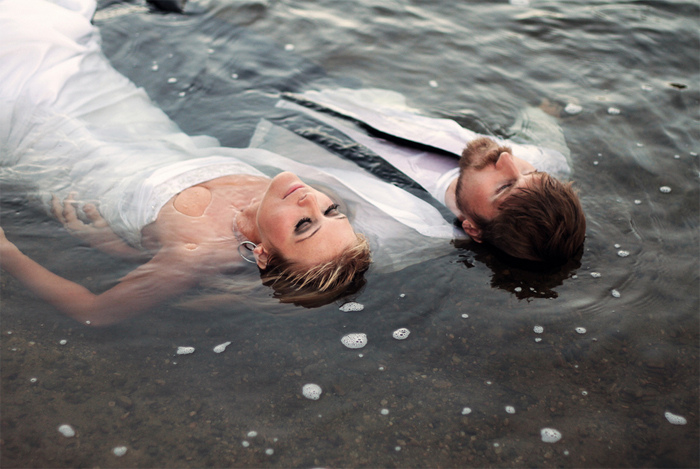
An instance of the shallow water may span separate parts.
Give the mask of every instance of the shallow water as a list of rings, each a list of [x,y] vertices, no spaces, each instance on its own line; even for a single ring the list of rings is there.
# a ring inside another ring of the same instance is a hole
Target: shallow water
[[[246,300],[214,305],[172,303],[111,329],[96,330],[77,325],[30,295],[13,279],[2,275],[1,467],[695,467],[699,466],[698,347],[699,85],[697,4],[688,2],[505,2],[389,1],[210,1],[191,2],[186,16],[135,11],[101,20],[105,51],[118,69],[144,88],[186,132],[212,134],[229,146],[245,146],[260,116],[270,114],[279,94],[331,82],[395,89],[428,115],[452,117],[476,131],[505,132],[520,108],[547,98],[559,104],[578,103],[583,111],[561,118],[574,159],[574,174],[588,218],[587,239],[582,259],[558,271],[533,273],[511,266],[479,247],[445,247],[444,256],[393,274],[370,273],[368,285],[356,299],[365,306],[361,312],[340,312],[337,304],[311,310],[288,307],[260,307]],[[2,226],[26,253],[44,265],[95,290],[105,289],[133,267],[82,247],[32,207],[6,193],[2,195]],[[369,343],[362,349],[347,349],[339,339],[351,332],[366,332]],[[319,400],[307,400],[300,391],[305,383],[319,384],[324,392]],[[557,443],[542,442],[541,429],[554,428],[563,435]],[[391,334],[401,326],[410,329],[409,338],[397,342]],[[65,422],[77,431],[68,439],[56,430]],[[672,425],[665,412],[685,417],[686,425]],[[195,346],[194,354],[176,355],[178,346]],[[219,355],[211,349],[227,341],[233,342]],[[128,449],[120,458],[111,453],[119,445]]]

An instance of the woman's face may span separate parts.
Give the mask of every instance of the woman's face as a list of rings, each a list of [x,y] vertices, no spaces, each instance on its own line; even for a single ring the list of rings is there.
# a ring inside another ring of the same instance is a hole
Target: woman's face
[[[335,202],[326,195],[305,184],[293,173],[284,172],[273,178],[259,205],[256,220],[262,245],[268,250],[274,251],[284,258],[298,265],[311,267],[328,261],[338,256],[356,241],[356,235],[346,216],[338,211]]]

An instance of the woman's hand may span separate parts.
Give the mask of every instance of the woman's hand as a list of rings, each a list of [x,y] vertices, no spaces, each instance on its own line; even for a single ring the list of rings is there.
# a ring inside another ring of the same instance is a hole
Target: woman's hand
[[[0,226],[0,265],[2,265],[2,262],[8,259],[9,256],[19,253],[19,249],[11,242],[7,239],[5,235],[4,231]]]
[[[70,193],[62,203],[56,196],[52,196],[52,213],[63,225],[66,230],[74,236],[92,247],[112,255],[142,260],[146,257],[142,252],[127,245],[111,228],[107,222],[101,215],[94,204],[88,203],[83,206],[83,210],[88,219],[88,223],[83,222],[79,217],[76,208],[75,193]]]

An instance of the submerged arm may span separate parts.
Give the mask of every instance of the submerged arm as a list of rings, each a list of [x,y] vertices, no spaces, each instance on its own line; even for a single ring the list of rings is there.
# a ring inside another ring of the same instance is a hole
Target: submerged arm
[[[168,255],[162,250],[153,259],[125,276],[118,285],[100,294],[94,294],[80,285],[52,273],[25,255],[12,243],[8,241],[0,227],[0,267],[16,278],[35,294],[73,319],[96,326],[110,325],[140,313],[160,302],[184,292],[196,284],[197,270],[189,256]]]

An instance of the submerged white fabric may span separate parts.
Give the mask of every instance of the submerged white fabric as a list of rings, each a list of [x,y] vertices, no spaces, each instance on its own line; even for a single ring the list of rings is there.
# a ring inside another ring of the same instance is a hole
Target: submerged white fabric
[[[454,120],[433,118],[423,116],[407,106],[405,97],[397,92],[380,89],[352,89],[341,88],[305,92],[295,96],[301,100],[308,101],[367,125],[386,134],[447,152],[458,157],[468,142],[484,135],[478,134],[462,127]],[[318,112],[291,102],[282,100],[278,103],[279,107],[300,110],[336,128],[373,151],[419,184],[444,205],[447,187],[459,174],[457,158],[437,152],[398,144],[394,142],[370,136],[348,121],[325,113]],[[501,144],[510,146],[515,156],[525,159],[540,171],[545,171],[558,178],[566,179],[570,176],[569,151],[565,143],[562,131],[553,118],[538,108],[526,108],[518,117],[511,131],[514,135],[513,139],[505,140],[489,136]]]
[[[0,5],[0,137],[3,143],[0,158],[0,182],[4,190],[15,187],[23,193],[39,197],[48,210],[52,194],[62,198],[75,190],[78,199],[98,201],[101,212],[115,232],[136,246],[140,245],[141,228],[155,220],[162,205],[180,191],[198,183],[228,174],[263,174],[272,176],[284,170],[295,172],[308,182],[327,188],[344,202],[356,231],[366,234],[370,240],[377,269],[389,271],[444,253],[446,240],[461,235],[434,207],[405,191],[368,174],[356,166],[297,136],[262,121],[251,148],[237,149],[221,147],[213,137],[189,137],[148,99],[146,93],[113,69],[100,50],[100,34],[89,22],[95,7],[94,1],[1,0]],[[298,161],[273,153],[267,149],[295,156]]]
[[[221,153],[216,139],[205,137],[192,138],[186,135],[160,110],[152,104],[145,92],[113,69],[100,50],[100,38],[97,29],[89,22],[95,8],[94,1],[3,0],[0,4],[0,129],[2,141],[0,181],[6,189],[18,185],[31,196],[37,197],[48,210],[52,194],[64,199],[73,190],[81,200],[98,202],[102,214],[115,232],[135,246],[140,244],[141,228],[155,220],[160,209],[170,198],[187,187],[228,174],[263,174],[236,159],[235,152],[254,152],[262,159],[264,151],[226,149],[226,158],[200,158]]]

